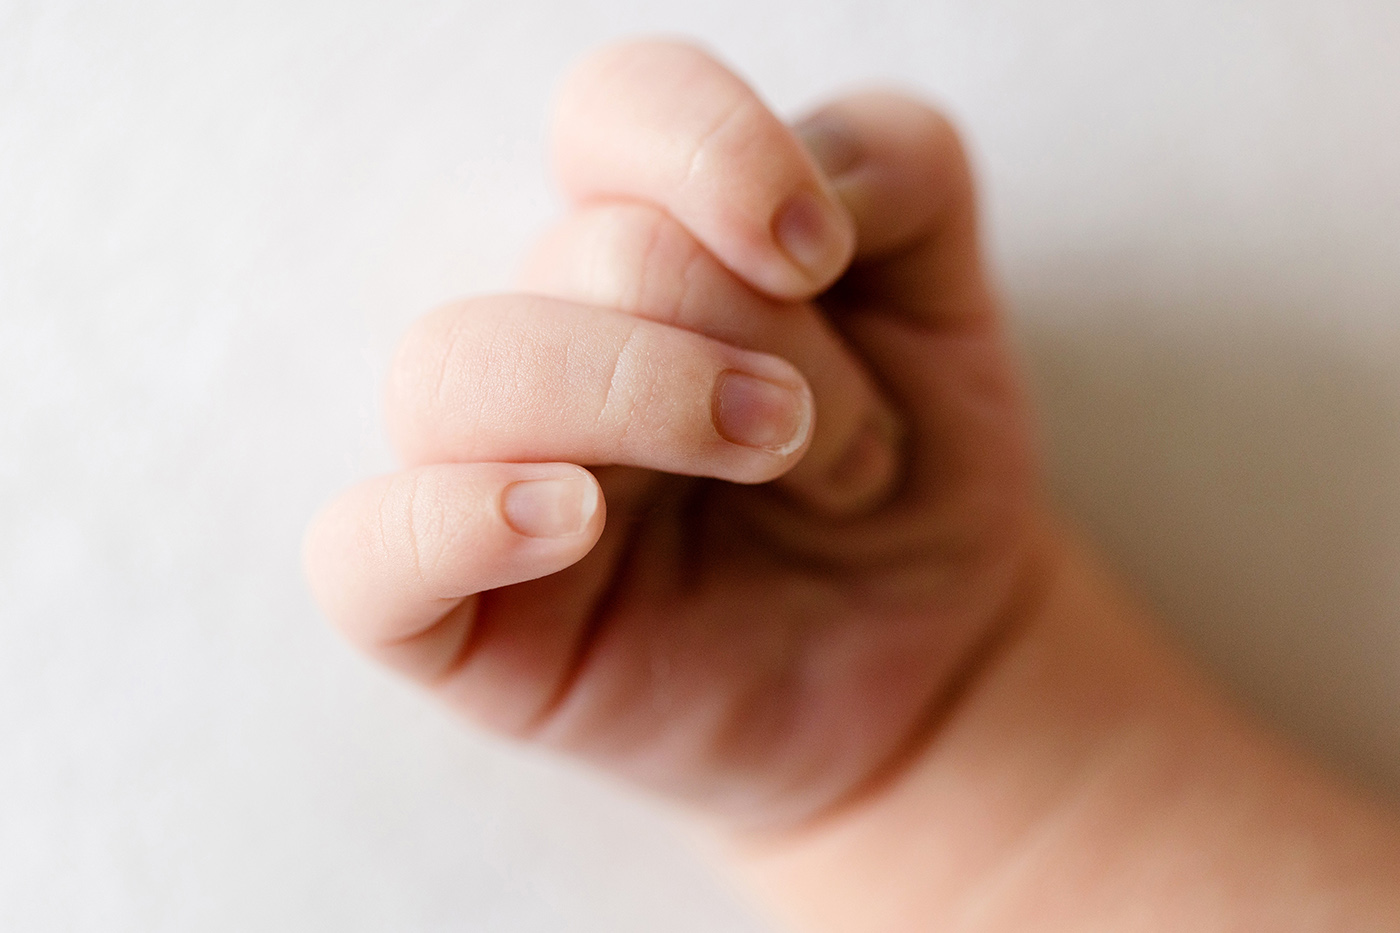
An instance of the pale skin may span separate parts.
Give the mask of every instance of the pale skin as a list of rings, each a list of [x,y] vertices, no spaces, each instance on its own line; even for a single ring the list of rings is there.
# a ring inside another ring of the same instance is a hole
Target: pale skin
[[[1400,930],[1400,824],[1393,813],[1298,756],[1221,699],[1152,634],[1152,622],[1063,528],[1040,493],[1029,416],[980,254],[972,177],[956,135],[942,116],[906,96],[873,92],[837,100],[790,129],[723,65],[688,45],[643,41],[594,54],[564,85],[556,124],[555,165],[571,209],[530,256],[518,293],[459,301],[424,318],[406,337],[390,376],[386,412],[405,469],[348,491],[326,509],[307,533],[307,572],[323,609],[349,640],[487,728],[562,751],[673,801],[704,823],[726,868],[793,930],[849,933],[938,930]]]

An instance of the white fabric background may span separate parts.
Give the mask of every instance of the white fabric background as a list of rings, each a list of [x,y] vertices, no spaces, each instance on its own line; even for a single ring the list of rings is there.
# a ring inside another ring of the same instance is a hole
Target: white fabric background
[[[569,62],[601,40],[652,30],[695,35],[732,62],[788,114],[849,83],[893,80],[944,101],[968,131],[985,183],[991,245],[1033,374],[1056,490],[1208,664],[1276,723],[1393,795],[1400,787],[1400,62],[1400,8],[1387,0],[931,0],[927,2],[484,2],[65,3],[0,0],[0,929],[33,931],[340,930],[637,931],[763,930],[642,803],[560,765],[472,736],[408,688],[359,661],[324,629],[300,582],[297,552],[303,522],[334,489],[390,465],[378,425],[377,384],[398,333],[416,314],[453,295],[506,287],[523,244],[558,210],[543,168],[550,91]]]

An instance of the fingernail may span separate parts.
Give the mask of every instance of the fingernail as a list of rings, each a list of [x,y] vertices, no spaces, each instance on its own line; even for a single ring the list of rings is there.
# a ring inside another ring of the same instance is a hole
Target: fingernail
[[[505,487],[502,500],[502,512],[509,525],[520,534],[531,537],[545,538],[570,536],[582,532],[598,508],[598,494],[596,485],[583,475],[566,478],[551,478],[520,481]]]
[[[841,219],[827,201],[812,191],[801,191],[790,198],[775,215],[773,230],[776,240],[797,265],[814,277],[822,278],[847,259],[848,237]]]
[[[718,433],[732,443],[787,454],[801,446],[810,431],[812,405],[806,388],[784,385],[730,369],[721,374],[716,384],[712,405],[713,420]]]
[[[828,178],[834,180],[852,170],[863,158],[862,149],[855,136],[846,126],[844,122],[833,117],[819,114],[795,126],[794,132]]]

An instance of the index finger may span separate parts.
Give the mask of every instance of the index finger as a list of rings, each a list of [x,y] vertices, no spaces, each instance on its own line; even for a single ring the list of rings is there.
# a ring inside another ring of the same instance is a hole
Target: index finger
[[[754,287],[780,299],[805,299],[822,292],[843,273],[856,247],[851,218],[808,152],[744,82],[704,52],[683,43],[650,40],[609,48],[585,61],[564,84],[555,125],[555,159],[560,180],[570,196],[581,201],[602,197],[639,199],[664,207],[730,270]]]

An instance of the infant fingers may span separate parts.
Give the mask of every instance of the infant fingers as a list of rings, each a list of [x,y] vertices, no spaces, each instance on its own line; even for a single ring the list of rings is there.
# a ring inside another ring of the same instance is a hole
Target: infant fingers
[[[619,464],[746,483],[766,482],[782,474],[799,460],[812,435],[813,401],[806,381],[792,365],[775,356],[745,350],[691,332],[612,311],[535,296],[500,296],[463,301],[423,318],[410,330],[392,368],[386,408],[391,434],[406,462],[477,461],[564,461],[593,465]]]
[[[521,284],[528,289],[559,298],[618,309],[637,316],[674,325],[747,348],[775,354],[794,364],[810,382],[818,413],[813,440],[802,460],[780,480],[783,487],[805,502],[834,517],[865,511],[889,493],[899,474],[898,421],[862,363],[827,320],[811,304],[781,304],[752,290],[725,268],[676,220],[655,205],[629,201],[592,203],[576,209],[541,241],[526,267]]]
[[[664,206],[729,268],[753,286],[781,299],[809,298],[827,288],[844,270],[856,245],[851,220],[807,152],[750,88],[723,66],[691,45],[653,40],[614,47],[590,58],[566,82],[559,104],[555,130],[556,164],[563,185],[577,201],[611,196],[636,199]]]
[[[456,658],[471,628],[476,593],[554,573],[580,560],[595,544],[604,524],[604,507],[598,484],[589,471],[568,463],[474,463],[425,466],[369,481],[346,492],[319,515],[307,533],[303,554],[312,589],[327,616],[354,642],[414,676],[430,681]]]
[[[995,317],[995,301],[984,274],[979,241],[976,199],[971,168],[958,134],[946,117],[918,101],[891,92],[868,92],[832,102],[801,122],[796,130],[827,173],[856,224],[859,245],[855,263],[842,287],[845,294],[898,311],[911,319],[939,327],[990,324]]]

